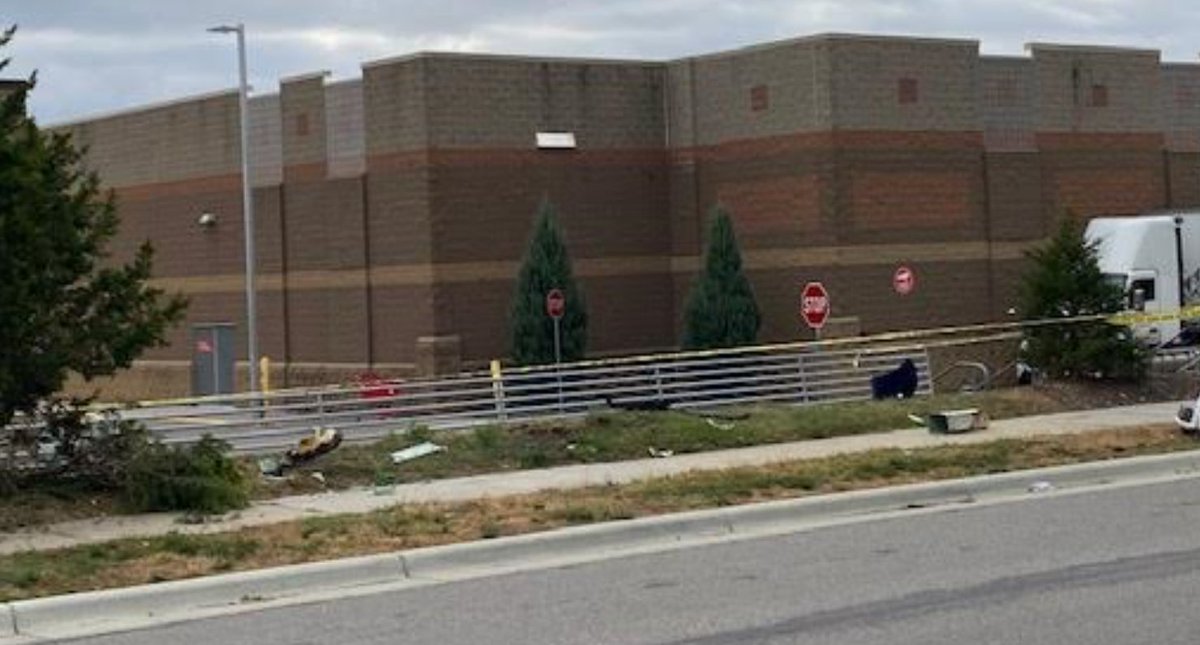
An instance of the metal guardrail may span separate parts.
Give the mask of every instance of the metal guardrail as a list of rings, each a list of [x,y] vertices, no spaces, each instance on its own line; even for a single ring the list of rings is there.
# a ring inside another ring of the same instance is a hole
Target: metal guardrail
[[[726,350],[580,363],[464,374],[451,378],[393,381],[146,403],[119,412],[123,418],[141,422],[167,444],[187,444],[208,433],[230,443],[237,452],[275,451],[291,445],[317,427],[337,427],[348,441],[371,441],[418,426],[445,429],[465,428],[482,424],[516,422],[540,418],[580,416],[609,406],[696,409],[770,402],[804,405],[871,398],[870,377],[897,367],[904,359],[912,359],[918,371],[918,395],[932,392],[927,346],[906,341],[886,343],[863,341]]]

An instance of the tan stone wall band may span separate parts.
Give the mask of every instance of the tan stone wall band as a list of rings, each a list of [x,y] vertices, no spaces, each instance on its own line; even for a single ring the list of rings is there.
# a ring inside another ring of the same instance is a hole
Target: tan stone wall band
[[[901,262],[952,262],[985,260],[988,256],[988,243],[979,241],[953,243],[873,245],[751,250],[744,252],[745,265],[750,270],[877,265]],[[437,283],[455,283],[508,279],[516,274],[519,264],[509,261],[494,261],[421,265],[397,265],[372,267],[372,286],[431,286]],[[690,273],[699,270],[701,258],[697,256],[644,256],[583,259],[575,260],[576,273],[583,277],[605,277],[670,273]],[[358,269],[293,271],[286,275],[289,290],[343,289],[365,287],[365,274]],[[181,291],[188,294],[239,293],[244,289],[244,276],[240,274],[153,279],[152,285],[171,291]],[[1020,259],[1036,242],[1000,242],[991,244],[991,259],[1000,261]],[[277,273],[259,275],[259,289],[263,291],[282,291],[284,283],[283,275]]]

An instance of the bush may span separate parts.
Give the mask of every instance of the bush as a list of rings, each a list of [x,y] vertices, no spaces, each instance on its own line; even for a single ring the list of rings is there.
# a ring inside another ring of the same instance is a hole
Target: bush
[[[554,362],[554,321],[546,313],[546,294],[553,289],[560,289],[565,295],[564,314],[560,322],[561,359],[566,363],[584,358],[586,346],[588,318],[583,294],[573,277],[572,266],[562,232],[556,221],[553,206],[544,200],[539,207],[535,227],[519,272],[509,312],[509,321],[511,336],[511,358],[519,365],[549,364]]]
[[[683,345],[687,349],[710,349],[733,347],[755,343],[761,322],[761,316],[750,283],[743,270],[741,257],[730,215],[718,206],[713,212],[704,267],[693,286],[686,305]]]
[[[1125,304],[1122,288],[1106,281],[1098,266],[1098,246],[1085,240],[1082,225],[1068,213],[1063,219],[1057,232],[1045,245],[1028,253],[1032,266],[1023,277],[1021,308],[1025,320],[1085,317],[1119,312]],[[1144,376],[1147,366],[1147,354],[1135,341],[1127,329],[1101,320],[1085,320],[1027,327],[1023,353],[1029,363],[1051,377],[1066,378],[1099,378],[1138,380]]]
[[[123,484],[129,460],[149,444],[149,435],[144,427],[111,413],[92,413],[87,411],[87,399],[50,399],[42,402],[29,417],[22,417],[7,428],[7,440],[0,469],[0,493],[9,494],[19,491],[47,487],[60,488],[65,485],[72,489],[87,491],[109,491],[117,489]]]
[[[122,494],[131,511],[168,511],[179,510],[206,513],[220,513],[247,506],[248,500],[248,482],[234,460],[227,456],[229,445],[206,434],[198,443],[186,448],[170,448],[158,443],[151,444],[137,454],[130,462]]]

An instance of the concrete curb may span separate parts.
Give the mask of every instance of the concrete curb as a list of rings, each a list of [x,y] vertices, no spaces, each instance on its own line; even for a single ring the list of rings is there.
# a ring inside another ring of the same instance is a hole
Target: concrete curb
[[[283,598],[314,589],[339,589],[391,582],[405,578],[403,565],[397,553],[313,563],[118,589],[74,594],[6,603],[12,621],[7,630],[8,635],[60,635],[83,633],[100,633],[125,627],[138,621],[153,622],[185,618],[196,612],[246,605],[266,599]]]
[[[1027,498],[1031,483],[1046,481],[1059,493],[1122,481],[1158,481],[1181,477],[1200,477],[1200,450],[1181,453],[1088,463],[844,493],[576,527],[514,537],[410,550],[402,553],[368,556],[112,590],[5,603],[4,607],[11,620],[0,620],[0,636],[61,637],[103,633],[242,610],[266,603],[303,602],[321,594],[346,593],[402,583],[441,582],[663,550],[730,539],[757,537],[820,525],[871,518],[891,512],[981,501]]]

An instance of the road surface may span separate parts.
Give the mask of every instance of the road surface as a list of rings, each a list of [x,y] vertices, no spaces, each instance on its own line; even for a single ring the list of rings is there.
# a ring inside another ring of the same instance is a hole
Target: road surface
[[[714,645],[753,643],[961,645],[965,644],[1194,645],[1200,636],[1200,481],[1185,481],[1069,495],[1032,495],[1029,501],[927,512],[788,535],[606,561],[579,566],[438,585],[305,606],[282,608],[84,640],[88,644],[212,643],[381,645],[398,643],[464,645],[485,643],[544,644],[640,643]]]

